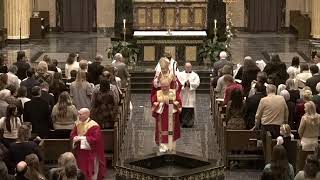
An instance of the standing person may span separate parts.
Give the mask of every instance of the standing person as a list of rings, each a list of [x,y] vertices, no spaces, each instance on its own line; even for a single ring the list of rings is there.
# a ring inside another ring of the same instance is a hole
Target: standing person
[[[310,77],[310,78],[306,80],[306,84],[305,85],[311,88],[313,94],[315,95],[317,94],[316,87],[317,83],[320,82],[320,78],[319,69],[317,65],[311,65],[310,67],[310,71],[312,75],[312,77]]]
[[[216,61],[213,65],[212,74],[213,72],[213,77],[219,76],[218,75],[218,71],[226,65],[230,65],[228,66],[233,67],[233,63],[228,60],[227,61],[228,56],[227,52],[223,51],[221,51],[219,55],[220,59],[221,60]]]
[[[68,92],[65,91],[61,93],[58,99],[58,101],[56,105],[54,105],[51,115],[54,129],[70,129],[70,130],[74,128],[74,123],[77,119],[77,110],[75,106],[73,105],[72,100]]]
[[[286,71],[286,67],[285,63],[283,63],[280,59],[279,55],[277,54],[276,54],[271,55],[270,63],[269,61],[264,69],[264,72],[266,72],[268,77],[270,76],[275,78],[275,82],[274,82],[277,87],[280,84],[285,84],[285,82],[288,78],[289,76]]]
[[[295,75],[299,74],[300,72],[300,61],[298,56],[294,56],[292,60],[291,65],[292,66],[288,67],[287,71],[288,75],[291,70],[292,69]]]
[[[89,82],[95,84],[93,85],[99,84],[99,76],[102,75],[103,69],[105,68],[101,65],[102,59],[103,61],[103,56],[101,55],[97,55],[95,58],[94,62],[88,65],[88,76]]]
[[[40,61],[37,67],[35,75],[35,79],[40,83],[47,82],[45,83],[51,84],[52,80],[53,79],[52,74],[51,75],[48,71],[48,66],[46,62],[44,61]]]
[[[16,76],[18,70],[17,66],[13,65],[12,64],[9,68],[9,72],[7,74],[8,78],[7,85],[12,85],[16,87],[17,88],[21,87],[20,86],[20,84],[21,80],[17,77],[19,76]]]
[[[25,86],[27,89],[27,97],[30,98],[32,97],[31,93],[31,89],[35,86],[39,86],[40,85],[39,81],[36,80],[34,76],[35,76],[35,72],[34,68],[29,68],[26,73],[27,77],[26,79],[22,80],[23,81],[19,84],[22,86]]]
[[[230,129],[237,129],[244,130],[246,127],[244,119],[244,107],[242,91],[238,89],[235,89],[235,90],[231,92],[231,98],[227,105],[226,116],[227,128]]]
[[[172,57],[171,53],[167,52],[164,54],[165,58],[164,59],[169,63],[168,67],[168,71],[172,74],[174,75],[178,75],[179,71],[177,61],[175,61]],[[162,70],[160,63],[160,61],[163,59],[161,58],[157,65],[155,69],[156,73],[156,76],[158,76]]]
[[[249,56],[248,56],[244,58],[243,66],[241,67],[240,68],[236,76],[235,75],[235,79],[239,79],[241,80],[241,84],[243,88],[244,92],[244,96],[247,97],[251,88],[251,82],[254,80],[256,80],[258,72],[260,72],[260,70],[253,59]]]
[[[76,153],[76,158],[78,166],[85,175],[86,179],[89,180],[93,179],[96,180],[101,180],[105,177],[106,171],[106,163],[104,155],[104,142],[100,127],[94,120],[90,119],[90,112],[88,108],[83,108],[79,110],[79,120],[75,122],[75,127],[71,133],[71,137]]]
[[[70,94],[73,100],[73,104],[74,103],[78,110],[82,108],[90,108],[91,106],[91,96],[93,91],[93,87],[91,85],[86,79],[86,72],[82,71],[78,71],[76,79],[76,81],[72,82],[70,86]]]
[[[311,154],[307,156],[305,163],[304,169],[298,172],[296,175],[294,180],[319,180],[320,178],[320,164],[318,159],[316,155]]]
[[[224,96],[224,105],[227,105],[231,97],[232,90],[233,91],[237,89],[241,91],[242,93],[243,91],[243,89],[241,85],[236,83],[235,81],[234,83],[234,78],[230,75],[225,75],[224,77],[224,81],[226,86]]]
[[[217,85],[215,89],[216,94],[218,98],[224,98],[225,85],[226,87],[224,80],[224,76],[228,74],[231,75],[232,75],[232,67],[228,66],[230,65],[225,65],[221,70],[220,68],[222,76],[218,78],[217,83]]]
[[[182,108],[181,117],[182,127],[186,127],[188,128],[193,126],[194,122],[194,117],[195,111],[194,109],[196,101],[196,90],[200,84],[200,79],[198,75],[198,74],[193,71],[192,72],[192,67],[191,63],[186,62],[188,63],[185,63],[185,70],[178,75],[179,81],[181,82],[182,86],[181,94],[182,98]]]
[[[180,122],[179,115],[182,109],[181,106],[181,101],[179,93],[174,89],[170,89],[170,85],[171,81],[169,78],[161,78],[160,82],[161,86],[161,90],[156,91],[152,98],[152,114],[156,121],[155,140],[157,145],[159,145],[159,152],[175,151],[176,147],[176,140],[180,138]],[[173,135],[168,132],[173,131]]]
[[[0,73],[7,73],[8,72],[8,68],[6,64],[7,58],[7,56],[1,53],[0,54]]]
[[[45,138],[48,134],[49,132],[49,128],[51,124],[50,111],[51,113],[49,106],[47,102],[41,98],[41,91],[40,87],[36,86],[32,88],[32,93],[33,97],[32,97],[31,101],[26,102],[24,106],[24,110],[23,117],[25,122],[31,122],[32,126],[32,132],[38,135],[42,138]]]
[[[128,79],[130,75],[127,69],[127,67],[125,63],[124,64],[122,54],[118,53],[114,56],[115,62],[111,65],[115,68],[116,68],[117,75],[121,80],[121,87],[124,88],[126,86],[127,80]]]
[[[287,105],[284,98],[280,95],[276,95],[276,86],[272,85],[268,85],[266,91],[267,89],[267,97],[265,97],[261,99],[256,113],[256,117],[255,128],[259,127],[261,124],[263,132],[270,131],[271,134],[273,138],[277,138],[279,135],[280,129],[280,125],[281,125],[288,122],[288,110]]]
[[[17,54],[17,62],[14,63],[18,68],[17,74],[16,74],[20,80],[22,80],[26,78],[26,74],[27,70],[31,67],[29,63],[27,61],[26,56],[24,51],[19,51]]]
[[[110,89],[110,83],[109,79],[106,78],[101,76],[100,81],[99,91],[98,91],[93,94],[91,104],[92,104],[91,111],[91,118],[96,120],[96,121],[100,126],[102,129],[109,128],[114,128],[114,122],[116,118],[117,114],[118,105],[115,101],[114,103],[114,98],[112,93]]]
[[[0,121],[0,129],[4,130],[3,139],[6,146],[9,147],[9,145],[13,142],[15,142],[18,137],[18,130],[22,124],[22,122],[19,117],[15,117],[17,116],[17,107],[13,104],[9,104],[7,108],[7,111],[6,116],[1,118]]]
[[[54,96],[50,93],[49,92],[49,84],[46,82],[44,82],[40,84],[41,92],[41,98],[47,102],[49,106],[50,110],[50,113],[52,109],[55,104]]]
[[[306,80],[312,77],[312,74],[310,73],[309,66],[307,63],[302,63],[300,66],[300,73],[296,75],[296,79],[298,82],[298,87],[301,88],[305,87]]]
[[[302,116],[298,132],[301,139],[302,151],[309,152],[314,152],[316,148],[318,145],[318,139],[320,127],[320,116],[317,112],[316,114],[316,109],[315,104],[311,101],[304,103],[305,110],[305,114]]]
[[[62,78],[62,74],[58,72],[55,72],[53,76],[53,78],[52,82],[49,87],[50,91],[54,96],[54,102],[57,103],[59,96],[62,92],[67,90],[67,86],[66,85],[63,81]]]
[[[65,75],[67,79],[70,79],[71,78],[70,73],[73,70],[79,71],[80,67],[79,66],[79,62],[76,61],[77,55],[74,53],[70,53],[66,61],[65,68]]]

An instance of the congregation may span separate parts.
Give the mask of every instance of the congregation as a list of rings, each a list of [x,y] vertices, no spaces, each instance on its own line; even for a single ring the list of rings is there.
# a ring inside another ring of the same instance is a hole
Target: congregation
[[[126,87],[129,76],[126,65],[122,62],[123,56],[119,53],[114,56],[114,62],[110,65],[105,66],[101,65],[103,57],[99,54],[92,61],[82,60],[76,53],[70,53],[63,71],[58,67],[58,61],[45,55],[42,61],[36,64],[29,64],[24,51],[19,51],[17,55],[17,61],[9,66],[5,54],[0,54],[0,118],[0,127],[2,134],[0,146],[1,177],[5,179],[20,179],[37,180],[49,178],[53,180],[72,179],[95,179],[102,180],[106,175],[106,169],[107,165],[105,161],[103,138],[101,129],[112,129],[118,113],[121,98],[123,94],[121,88]],[[47,174],[41,165],[42,159],[39,147],[45,138],[67,139],[71,138],[76,156],[69,152],[62,154],[58,160],[59,167],[52,169]]]
[[[213,77],[211,82],[217,102],[221,102],[221,106],[226,107],[224,121],[228,130],[248,130],[245,132],[262,132],[258,137],[262,142],[261,145],[265,155],[268,145],[266,141],[266,136],[270,135],[277,142],[274,146],[270,161],[265,165],[261,179],[266,180],[285,180],[320,179],[320,170],[319,145],[318,140],[320,128],[320,77],[319,73],[320,61],[320,53],[315,54],[313,62],[307,63],[301,63],[299,57],[294,57],[290,66],[287,68],[285,63],[282,62],[278,54],[271,55],[270,59],[267,63],[255,61],[249,56],[245,57],[242,63],[234,69],[232,64],[228,59],[228,54],[225,52],[220,52],[220,59],[214,63],[212,71]],[[302,151],[299,158],[304,167],[296,168],[292,162],[296,162],[296,156],[292,154],[297,151],[295,146],[289,145],[298,140],[302,147]],[[228,167],[233,167],[237,165],[238,161],[227,161],[225,165]],[[247,152],[230,152],[237,155]],[[227,158],[229,152],[224,152]],[[226,146],[228,145],[228,140],[225,140]]]

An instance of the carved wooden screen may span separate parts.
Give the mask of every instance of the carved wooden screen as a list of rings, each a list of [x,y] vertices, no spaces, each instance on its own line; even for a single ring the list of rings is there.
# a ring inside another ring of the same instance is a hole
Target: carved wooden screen
[[[136,0],[133,5],[133,26],[134,30],[169,30],[167,29],[176,30],[205,30],[207,27],[207,0],[202,0],[174,1],[166,2],[163,0],[154,0],[150,1]]]

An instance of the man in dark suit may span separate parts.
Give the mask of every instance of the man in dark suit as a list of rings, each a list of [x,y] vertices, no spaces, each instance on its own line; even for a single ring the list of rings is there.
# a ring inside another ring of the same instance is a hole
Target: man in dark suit
[[[127,80],[128,79],[130,75],[127,69],[127,67],[125,63],[123,61],[123,56],[119,53],[117,53],[114,57],[115,62],[113,63],[112,64],[112,65],[115,69],[116,73],[116,77],[117,75],[121,80],[121,87],[124,88],[126,86]]]
[[[14,63],[18,68],[17,74],[16,74],[20,80],[24,80],[26,77],[26,71],[31,67],[29,63],[26,60],[26,56],[24,51],[19,51],[17,55],[17,62]]]
[[[102,60],[103,60],[103,56],[101,55],[97,55],[94,62],[88,65],[88,80],[89,82],[95,84],[93,85],[99,84],[99,80],[100,74],[101,76],[104,68],[101,64]]]
[[[27,89],[27,97],[31,99],[32,97],[31,93],[31,89],[35,86],[39,86],[40,84],[36,79],[35,81],[34,74],[35,76],[35,72],[34,68],[29,68],[26,73],[27,77],[27,78],[23,80],[20,84],[20,86],[25,86]]]
[[[31,122],[32,126],[32,132],[36,134],[42,138],[44,138],[48,135],[51,122],[49,105],[48,104],[45,100],[41,98],[41,90],[39,86],[36,86],[32,88],[32,97],[31,101],[26,102],[24,106],[24,111],[23,115],[25,123],[26,122]]]
[[[316,86],[319,81],[320,83],[320,78],[319,69],[317,65],[311,65],[310,67],[310,71],[312,75],[312,77],[306,80],[306,86],[310,87],[312,91],[313,95],[319,94],[318,93],[316,89]]]
[[[220,59],[221,60],[216,61],[213,65],[213,70],[212,68],[213,77],[219,76],[218,75],[218,73],[219,69],[223,68],[225,65],[229,65],[229,66],[233,67],[233,63],[227,60],[228,55],[227,54],[225,51],[222,51],[222,53],[221,51],[219,55]]]
[[[244,118],[246,122],[246,128],[249,129],[253,128],[255,124],[255,117],[260,101],[263,97],[265,97],[266,88],[264,84],[258,83],[256,83],[255,88],[255,94],[247,98],[246,100],[244,114]]]
[[[41,92],[41,98],[47,102],[49,106],[50,110],[50,113],[51,111],[53,108],[53,107],[55,104],[54,96],[50,93],[49,92],[49,84],[46,82],[44,82],[40,84]]]

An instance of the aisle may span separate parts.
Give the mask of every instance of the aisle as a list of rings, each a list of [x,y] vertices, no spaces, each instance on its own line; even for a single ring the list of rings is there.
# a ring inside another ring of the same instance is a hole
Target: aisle
[[[131,120],[128,124],[128,129],[127,134],[125,138],[125,142],[123,152],[123,157],[126,159],[139,158],[144,156],[155,152],[157,147],[154,141],[154,137],[155,121],[151,114],[151,104],[149,99],[150,95],[148,94],[132,94],[132,100],[133,108]],[[197,106],[196,111],[196,118],[194,128],[183,128],[182,131],[181,138],[177,142],[177,151],[178,151],[195,155],[200,156],[208,160],[213,159],[221,159],[221,157],[218,153],[216,143],[213,126],[211,122],[210,109],[210,103],[209,99],[208,94],[198,94],[196,102]]]

